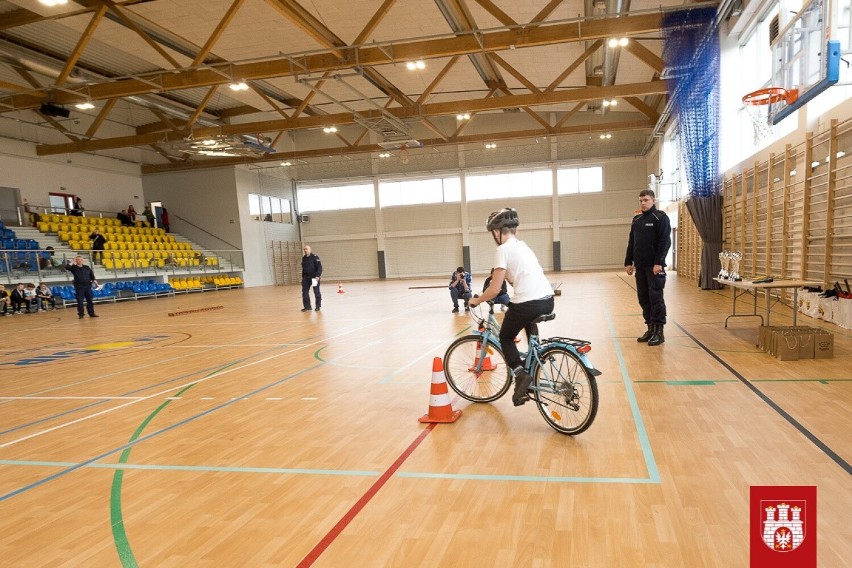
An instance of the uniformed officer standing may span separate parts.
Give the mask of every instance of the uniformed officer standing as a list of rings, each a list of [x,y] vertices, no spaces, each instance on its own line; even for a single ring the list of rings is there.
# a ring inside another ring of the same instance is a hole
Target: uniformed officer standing
[[[636,340],[640,342],[647,342],[651,347],[664,343],[664,326],[666,322],[666,309],[663,292],[666,278],[665,268],[666,264],[665,260],[671,245],[671,228],[670,221],[666,213],[656,209],[655,192],[649,189],[640,191],[639,198],[641,213],[633,218],[624,264],[628,275],[635,274],[637,294],[647,328],[646,332]]]
[[[320,288],[320,280],[322,273],[322,267],[320,259],[316,254],[313,254],[310,246],[305,245],[303,249],[302,266],[302,285],[303,307],[302,312],[311,311],[311,304],[309,291],[313,286],[316,303],[315,311],[320,311],[322,298]]]

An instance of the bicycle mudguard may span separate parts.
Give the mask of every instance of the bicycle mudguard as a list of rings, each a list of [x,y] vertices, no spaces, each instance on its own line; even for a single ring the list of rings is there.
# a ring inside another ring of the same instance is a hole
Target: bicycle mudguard
[[[579,351],[578,348],[590,345],[590,341],[569,338],[553,337],[546,340],[543,345],[557,345],[566,348],[575,354],[592,376],[598,376],[603,375],[601,371],[597,370],[585,354]]]

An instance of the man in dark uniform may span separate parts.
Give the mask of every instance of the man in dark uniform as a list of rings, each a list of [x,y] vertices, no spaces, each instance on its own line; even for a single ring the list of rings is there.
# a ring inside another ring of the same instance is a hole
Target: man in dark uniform
[[[628,275],[635,274],[638,299],[641,306],[647,331],[636,340],[652,346],[661,345],[664,341],[664,326],[666,322],[666,309],[663,293],[666,278],[665,269],[666,264],[665,260],[671,245],[671,228],[670,221],[666,213],[655,209],[655,194],[650,188],[640,192],[639,197],[641,212],[633,218],[624,264]]]
[[[72,272],[77,304],[78,316],[81,320],[84,316],[84,300],[85,300],[88,313],[90,317],[100,317],[95,314],[93,302],[92,286],[97,284],[94,273],[90,267],[84,264],[83,256],[76,256],[73,265],[70,260],[64,268],[68,271]]]
[[[106,239],[103,235],[101,235],[98,229],[94,229],[92,233],[88,236],[91,242],[93,263],[101,262],[102,263],[104,247],[105,247]]]
[[[316,301],[316,311],[320,311],[322,298],[320,290],[320,280],[322,273],[322,267],[320,259],[317,255],[313,254],[310,246],[305,245],[303,249],[302,266],[302,285],[303,307],[302,312],[311,311],[311,304],[309,292],[311,287],[313,287]]]

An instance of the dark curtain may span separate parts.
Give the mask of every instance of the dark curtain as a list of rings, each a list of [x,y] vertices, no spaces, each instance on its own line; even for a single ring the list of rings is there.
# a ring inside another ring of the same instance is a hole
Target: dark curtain
[[[713,195],[706,197],[691,196],[686,202],[686,206],[703,241],[699,279],[699,286],[703,289],[708,290],[721,289],[723,286],[713,280],[719,273],[721,266],[719,254],[722,250],[722,195]]]

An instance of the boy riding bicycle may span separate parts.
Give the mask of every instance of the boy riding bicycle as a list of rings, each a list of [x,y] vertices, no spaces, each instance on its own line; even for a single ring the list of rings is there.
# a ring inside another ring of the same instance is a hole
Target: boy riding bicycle
[[[493,299],[500,293],[504,281],[508,281],[514,287],[514,293],[500,329],[499,340],[505,358],[515,377],[515,387],[512,399],[515,406],[523,405],[529,399],[528,390],[533,378],[524,370],[522,360],[514,339],[523,328],[529,336],[538,333],[536,324],[531,323],[539,316],[551,313],[554,307],[553,291],[534,252],[524,242],[515,238],[519,221],[517,213],[513,208],[505,208],[489,215],[485,228],[491,232],[497,246],[492,280],[489,286],[480,296],[469,301],[471,307]]]

